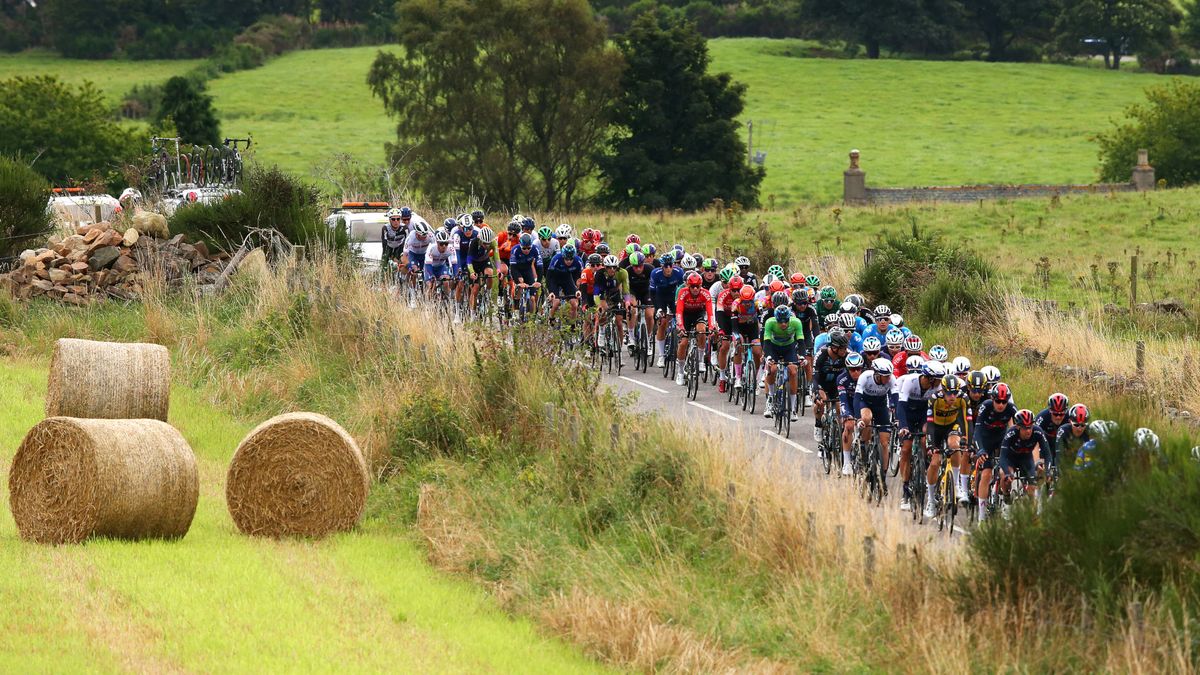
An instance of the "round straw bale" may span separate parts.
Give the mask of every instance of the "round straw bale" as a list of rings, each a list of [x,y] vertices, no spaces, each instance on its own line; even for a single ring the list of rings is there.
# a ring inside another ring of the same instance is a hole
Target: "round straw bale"
[[[57,340],[51,362],[46,402],[46,417],[63,416],[83,418],[124,419],[156,419],[166,422],[168,413],[170,381],[170,357],[167,349],[161,345],[137,343],[114,343],[65,338]]]
[[[197,505],[199,485],[195,457],[185,438],[173,427],[159,420],[141,419],[118,420],[54,417],[45,419],[27,433],[13,460],[9,477],[10,505],[20,536],[31,541],[54,544],[78,542],[92,535],[131,539],[183,537],[189,529]]]
[[[227,505],[238,528],[245,534],[276,537],[285,536],[319,536],[352,528],[361,517],[369,488],[369,476],[364,458],[353,438],[337,423],[323,415],[302,412],[280,415],[262,423],[245,437],[238,447],[229,469],[226,488]]]

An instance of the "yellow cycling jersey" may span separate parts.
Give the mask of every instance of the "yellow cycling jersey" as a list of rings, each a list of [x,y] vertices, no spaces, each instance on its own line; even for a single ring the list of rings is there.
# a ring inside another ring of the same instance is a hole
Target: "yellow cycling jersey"
[[[968,407],[964,396],[960,394],[952,403],[944,397],[944,392],[939,392],[931,403],[928,421],[940,426],[965,425],[968,419]]]

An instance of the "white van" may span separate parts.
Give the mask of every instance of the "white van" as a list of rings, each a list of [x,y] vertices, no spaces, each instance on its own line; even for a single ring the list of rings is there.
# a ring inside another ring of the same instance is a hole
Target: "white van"
[[[340,229],[346,232],[350,241],[351,249],[364,266],[370,269],[378,269],[383,259],[382,228],[388,224],[387,211],[392,207],[386,202],[343,202],[340,207],[336,208],[326,220],[326,224],[331,230]]]
[[[99,222],[112,222],[120,212],[121,208],[117,199],[110,194],[85,194],[83,188],[73,187],[69,188],[54,188],[46,209],[61,227],[73,229],[81,225],[87,225]]]

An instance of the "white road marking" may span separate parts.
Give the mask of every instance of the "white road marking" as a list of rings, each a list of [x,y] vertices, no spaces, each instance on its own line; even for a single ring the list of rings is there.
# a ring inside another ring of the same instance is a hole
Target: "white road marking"
[[[693,401],[689,401],[688,404],[704,410],[729,420],[736,422],[740,422],[739,418],[714,409],[699,403]]]
[[[796,449],[808,454],[813,454],[813,451],[808,449],[801,445],[795,442],[781,436],[771,430],[761,429],[762,433],[766,434]]]
[[[668,391],[660,388],[623,375],[618,377],[621,379],[646,388],[662,394],[668,394]]]

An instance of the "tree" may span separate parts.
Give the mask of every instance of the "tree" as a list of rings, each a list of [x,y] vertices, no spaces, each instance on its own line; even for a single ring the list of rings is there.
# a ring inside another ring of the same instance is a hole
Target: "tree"
[[[743,111],[745,86],[733,82],[728,74],[708,74],[709,60],[706,42],[692,24],[662,11],[642,14],[618,42],[628,64],[621,81],[621,96],[614,119],[620,130],[601,159],[602,201],[617,208],[668,208],[699,209],[715,198],[756,206],[759,186],[764,175],[762,168],[750,168],[746,161],[747,148],[738,134],[737,116]]]
[[[50,76],[20,77],[0,82],[0,153],[32,159],[34,169],[52,181],[62,184],[70,179],[90,179],[101,173],[110,178],[122,166],[136,157],[144,144],[138,135],[118,126],[100,92],[90,82],[73,89]]]
[[[1158,49],[1173,42],[1172,28],[1181,23],[1183,16],[1172,0],[1072,0],[1066,3],[1055,24],[1055,28],[1062,46],[1067,53],[1078,53],[1084,50],[1085,41],[1095,41],[1104,57],[1106,67],[1115,70],[1119,69],[1122,56],[1136,54],[1145,49]]]
[[[49,184],[46,179],[20,160],[0,155],[0,256],[7,258],[15,256],[23,249],[51,233],[53,229],[53,219],[47,209],[47,203],[51,194]]]
[[[962,7],[957,0],[808,0],[802,4],[802,17],[810,24],[817,35],[863,45],[869,58],[878,59],[883,48],[928,54],[947,53],[954,49],[956,38],[956,27],[961,22]]]
[[[502,207],[525,205],[570,210],[577,204],[580,189],[594,172],[594,155],[605,139],[622,66],[620,53],[608,43],[604,28],[585,0],[408,0],[399,6],[396,31],[404,51],[399,54],[380,52],[370,70],[367,83],[397,121],[397,142],[387,144],[387,153],[413,170],[419,188],[437,198],[474,197]]]
[[[1128,181],[1138,149],[1147,149],[1158,179],[1165,180],[1168,185],[1177,186],[1200,182],[1200,86],[1178,80],[1169,84],[1151,87],[1146,90],[1147,103],[1130,106],[1126,111],[1127,119],[1108,131],[1097,136],[1100,147],[1101,173],[1103,179],[1114,182]]]
[[[1184,2],[1183,7],[1185,12],[1185,16],[1180,30],[1179,37],[1181,42],[1194,50],[1200,52],[1200,0],[1190,0],[1190,2]]]
[[[162,103],[157,112],[155,122],[161,124],[168,118],[173,121],[182,141],[186,143],[198,145],[220,145],[219,123],[212,107],[212,98],[204,93],[202,85],[182,76],[176,76],[168,79],[164,86]]]
[[[967,19],[988,41],[988,61],[1009,61],[1009,50],[1015,42],[1023,38],[1032,38],[1040,42],[1048,41],[1050,36],[1046,27],[1051,26],[1060,11],[1059,0],[962,0]]]

